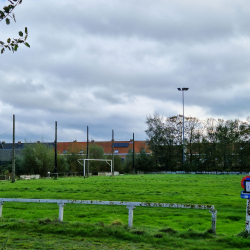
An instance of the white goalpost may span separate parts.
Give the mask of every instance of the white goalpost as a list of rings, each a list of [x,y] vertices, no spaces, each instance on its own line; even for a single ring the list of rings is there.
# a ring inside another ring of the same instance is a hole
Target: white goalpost
[[[85,161],[105,161],[111,168],[111,174],[113,173],[112,170],[112,160],[108,159],[78,159],[78,161],[83,167],[84,179],[85,177],[85,171],[86,173],[85,168]]]

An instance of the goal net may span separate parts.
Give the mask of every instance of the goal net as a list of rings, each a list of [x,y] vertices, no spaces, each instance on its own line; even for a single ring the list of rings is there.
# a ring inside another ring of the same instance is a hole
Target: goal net
[[[112,160],[108,159],[78,159],[78,162],[83,166],[83,170],[84,178],[85,178],[86,171],[85,166],[85,162],[88,161],[105,161],[111,168],[111,174],[113,174],[112,164]]]

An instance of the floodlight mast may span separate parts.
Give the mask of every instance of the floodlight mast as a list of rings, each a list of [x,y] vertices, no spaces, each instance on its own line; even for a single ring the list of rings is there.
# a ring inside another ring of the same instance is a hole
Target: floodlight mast
[[[185,143],[184,129],[185,125],[184,124],[184,91],[188,91],[189,88],[185,88],[187,87],[183,88],[178,88],[177,87],[178,91],[182,91],[182,95],[183,107],[183,141],[182,139],[183,147],[183,169],[184,171],[185,159],[185,150],[184,141]]]

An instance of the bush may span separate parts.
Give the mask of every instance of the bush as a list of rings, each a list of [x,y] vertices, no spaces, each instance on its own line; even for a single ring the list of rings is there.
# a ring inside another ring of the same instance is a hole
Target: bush
[[[21,157],[20,172],[20,173],[27,174],[39,174],[42,176],[46,176],[48,171],[49,172],[53,172],[54,168],[54,152],[53,148],[46,145],[47,144],[39,143],[31,143],[29,144],[27,143],[22,151]]]

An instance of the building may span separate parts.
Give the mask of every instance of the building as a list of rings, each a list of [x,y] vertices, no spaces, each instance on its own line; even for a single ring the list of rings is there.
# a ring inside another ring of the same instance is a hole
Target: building
[[[82,154],[86,154],[87,146],[87,142],[79,142],[75,141],[73,142],[58,142],[57,145],[57,150],[58,154],[65,154],[69,152],[72,152]],[[114,141],[114,155],[118,155],[119,156],[123,159],[125,159],[125,157],[129,152],[133,150],[133,140],[129,140],[131,141]],[[97,141],[91,140],[89,143],[89,147],[94,144],[99,146],[103,148],[105,156],[106,155],[112,155],[112,141]],[[151,154],[151,150],[149,148],[147,141],[134,141],[134,148],[135,154],[139,154],[142,149],[148,154]]]
[[[58,154],[65,154],[68,152],[72,152],[80,154],[86,154],[87,142],[80,142],[75,141],[71,142],[57,142],[57,150]],[[133,150],[133,140],[128,141],[114,141],[114,155],[119,155],[123,160],[129,152]],[[5,143],[4,141],[0,143],[0,166],[12,160],[13,143]],[[97,141],[91,140],[89,143],[89,148],[93,144],[95,144],[102,147],[105,155],[112,155],[112,141]],[[147,154],[151,154],[151,150],[149,148],[147,141],[134,141],[134,146],[135,154],[139,154],[142,148]],[[34,143],[30,143],[24,142],[23,144],[21,141],[15,143],[15,152],[16,156],[21,155],[21,152],[24,148],[26,144],[36,144]],[[35,143],[43,143],[51,147],[55,148],[55,142],[42,142],[38,141]]]

